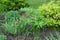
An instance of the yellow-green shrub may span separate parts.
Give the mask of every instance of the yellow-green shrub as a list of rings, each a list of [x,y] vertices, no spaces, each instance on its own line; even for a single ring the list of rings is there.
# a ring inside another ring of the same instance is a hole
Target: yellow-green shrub
[[[38,10],[39,10],[42,15],[44,15],[44,16],[47,20],[48,21],[47,26],[60,26],[60,6],[59,5],[52,2],[51,2],[48,4],[40,6]]]

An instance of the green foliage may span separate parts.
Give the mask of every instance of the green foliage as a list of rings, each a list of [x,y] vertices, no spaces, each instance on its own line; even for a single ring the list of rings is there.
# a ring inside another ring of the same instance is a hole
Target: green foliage
[[[36,8],[42,5],[45,4],[46,4],[51,1],[54,1],[52,0],[27,0],[27,3],[29,4],[29,8],[30,7],[38,9]]]
[[[4,25],[4,29],[10,33],[15,35],[16,34],[26,31],[26,32],[30,32],[31,31],[36,32],[40,30],[40,28],[44,28],[45,24],[46,26],[46,21],[44,17],[41,15],[39,13],[36,9],[28,8],[22,8],[19,12],[17,11],[10,11],[6,13],[5,18],[6,21]],[[19,13],[20,13],[20,14],[19,15]]]
[[[48,21],[47,26],[56,26],[56,27],[60,26],[60,6],[59,5],[54,3],[55,2],[50,2],[50,3],[39,7],[39,9],[38,9],[40,12],[47,20]]]
[[[13,34],[18,34],[19,32],[18,31],[19,29],[17,28],[21,25],[19,23],[20,19],[19,21],[19,15],[17,11],[10,11],[6,13],[5,18],[6,21],[4,25],[4,29],[10,33]]]
[[[0,0],[0,4],[2,4],[4,6],[5,4],[6,8],[5,7],[2,7],[6,9],[4,10],[17,10],[21,8],[21,7],[25,7],[27,5],[26,0]]]
[[[5,11],[6,6],[2,4],[0,4],[0,14],[3,14]]]
[[[60,7],[60,0],[57,0],[56,2]]]
[[[51,32],[50,35],[50,36],[44,38],[47,40],[60,40],[60,35],[57,31],[55,37],[54,36]]]
[[[5,35],[0,35],[0,40],[7,40]]]
[[[30,28],[27,30],[36,31],[37,33],[40,30],[40,28],[44,28],[44,26],[46,25],[46,19],[41,14],[39,14],[39,11],[35,9],[32,8],[22,8],[21,11],[26,12],[23,14],[23,16],[20,17],[22,18],[22,21],[25,21],[25,23],[27,24],[27,28]],[[24,19],[26,19],[24,20]],[[26,21],[25,20],[26,20]]]
[[[14,19],[17,20],[18,19],[20,15],[19,16],[18,11],[10,11],[6,13],[5,16],[6,21],[13,21]]]

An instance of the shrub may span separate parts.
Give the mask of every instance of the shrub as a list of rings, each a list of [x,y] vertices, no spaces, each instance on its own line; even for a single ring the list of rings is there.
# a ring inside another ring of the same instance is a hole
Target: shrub
[[[39,7],[39,9],[38,9],[40,12],[47,20],[48,21],[47,26],[58,26],[56,27],[60,26],[60,6],[57,5],[59,4],[53,4],[55,3],[51,2],[50,3]]]
[[[22,8],[19,12],[15,11],[8,11],[10,12],[6,13],[5,18],[6,21],[4,25],[4,29],[10,33],[16,35],[14,34],[19,34],[23,32],[27,32],[34,31],[32,32],[36,31],[36,32],[40,30],[40,28],[44,28],[45,24],[46,26],[46,21],[44,17],[41,15],[39,13],[36,9],[28,8]],[[23,12],[24,12],[24,13],[23,14]],[[19,13],[21,14],[18,14]]]
[[[6,6],[5,10],[17,10],[26,6],[27,6],[26,0],[1,0],[0,3],[1,4]]]
[[[17,11],[10,11],[6,13],[5,18],[6,21],[4,25],[4,29],[9,32],[9,33],[14,34],[14,35],[20,33],[18,31],[19,29],[17,28],[21,25],[19,23],[20,19],[19,21],[19,15]]]

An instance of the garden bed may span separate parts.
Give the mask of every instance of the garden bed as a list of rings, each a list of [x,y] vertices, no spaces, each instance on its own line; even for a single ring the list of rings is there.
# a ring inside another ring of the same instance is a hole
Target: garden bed
[[[60,2],[59,4],[60,1],[59,0],[55,0],[51,1],[52,0],[47,1],[49,0],[42,1],[38,0],[35,2],[35,0],[27,0],[29,1],[24,0],[22,1],[18,0],[12,1],[14,0],[10,0],[6,1],[8,0],[2,0],[4,1],[1,0],[0,3],[0,40],[60,40]]]

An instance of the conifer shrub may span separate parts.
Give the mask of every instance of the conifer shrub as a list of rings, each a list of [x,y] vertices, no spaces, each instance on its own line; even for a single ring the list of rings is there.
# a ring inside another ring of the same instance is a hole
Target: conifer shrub
[[[0,35],[0,40],[7,40],[6,36],[4,35]]]
[[[21,32],[17,30],[19,30],[18,27],[20,27],[20,22],[19,24],[20,19],[19,21],[19,15],[17,11],[10,11],[5,14],[5,19],[4,28],[7,32],[15,35],[16,34],[20,33]]]

